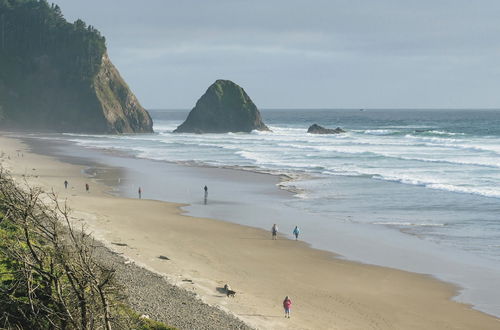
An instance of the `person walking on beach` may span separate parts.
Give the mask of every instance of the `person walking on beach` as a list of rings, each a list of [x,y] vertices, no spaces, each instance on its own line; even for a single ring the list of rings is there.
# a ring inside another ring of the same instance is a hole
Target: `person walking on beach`
[[[277,238],[278,227],[277,224],[273,224],[271,231],[272,233],[272,239],[274,240],[278,239]]]
[[[64,182],[65,189],[67,189],[68,183],[68,182],[66,179]]]
[[[206,206],[207,202],[208,192],[208,188],[205,184],[204,189],[204,203]]]
[[[283,302],[284,312],[285,310],[285,318],[290,318],[290,314],[292,303],[291,298],[290,300],[289,296],[286,296]]]
[[[86,192],[88,193],[89,191],[89,185],[87,182],[85,185]]]
[[[140,186],[138,189],[138,194],[140,200],[142,197],[142,191]]]
[[[294,230],[293,231],[294,237],[295,235],[296,240],[298,240],[298,237],[300,233],[300,231],[298,227],[299,226],[295,226]]]

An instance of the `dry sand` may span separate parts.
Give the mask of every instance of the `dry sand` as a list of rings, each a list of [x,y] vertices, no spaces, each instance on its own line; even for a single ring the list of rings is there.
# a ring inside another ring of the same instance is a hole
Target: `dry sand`
[[[197,218],[182,215],[178,204],[155,201],[113,197],[106,192],[108,188],[85,176],[82,167],[64,163],[53,158],[30,152],[25,144],[16,139],[0,137],[0,151],[4,151],[3,162],[19,181],[23,175],[32,183],[47,190],[54,189],[62,200],[66,199],[73,212],[76,221],[85,225],[97,238],[106,242],[115,250],[121,252],[138,263],[165,276],[173,283],[195,292],[208,304],[217,305],[234,314],[251,326],[261,329],[500,329],[500,320],[472,309],[468,306],[451,300],[456,293],[456,287],[427,276],[381,267],[367,265],[343,260],[330,253],[313,249],[301,242],[280,238],[274,242],[267,231],[216,220]],[[291,318],[285,320],[281,301],[288,294],[293,302]],[[228,282],[237,293],[235,298],[227,298],[220,289]],[[86,194],[84,186],[87,181],[90,185],[90,192]],[[70,182],[68,189],[64,189],[64,179]],[[171,260],[162,260],[158,256],[166,256]],[[24,156],[16,154],[19,149]]]

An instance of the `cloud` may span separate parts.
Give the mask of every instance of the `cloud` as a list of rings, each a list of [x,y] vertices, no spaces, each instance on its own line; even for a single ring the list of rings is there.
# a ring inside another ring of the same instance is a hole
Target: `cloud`
[[[140,99],[147,107],[190,108],[205,88],[217,78],[231,78],[253,92],[252,97],[263,107],[465,107],[491,107],[500,105],[500,95],[491,95],[497,83],[500,64],[498,36],[500,32],[500,2],[491,0],[472,1],[464,0],[384,0],[372,1],[350,0],[255,0],[251,1],[237,0],[198,1],[150,0],[143,2],[129,0],[87,1],[58,0],[65,16],[72,21],[80,17],[96,27],[106,36],[111,57]]]

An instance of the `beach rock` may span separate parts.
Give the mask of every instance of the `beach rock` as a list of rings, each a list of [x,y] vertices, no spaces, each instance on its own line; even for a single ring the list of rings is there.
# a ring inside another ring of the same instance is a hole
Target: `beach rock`
[[[334,129],[325,128],[319,125],[315,124],[312,124],[308,129],[307,133],[316,134],[335,134],[344,133],[347,132],[339,127],[338,127]]]
[[[197,101],[196,106],[192,109],[187,118],[173,133],[216,133],[239,132],[250,132],[254,130],[268,131],[269,129],[263,122],[259,111],[250,98],[242,88],[233,82],[228,80],[218,80],[210,86],[202,97]]]
[[[0,11],[5,27],[0,45],[0,126],[12,129],[67,132],[110,133],[139,133],[152,132],[152,121],[150,115],[140,104],[108,57],[104,38],[99,31],[80,20],[70,23],[66,21],[58,6],[50,6],[47,1],[0,1]]]

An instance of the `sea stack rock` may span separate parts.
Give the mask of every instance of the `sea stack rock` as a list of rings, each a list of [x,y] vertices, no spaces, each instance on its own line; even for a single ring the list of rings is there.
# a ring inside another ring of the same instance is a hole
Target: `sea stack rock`
[[[316,134],[335,134],[344,133],[347,132],[339,127],[338,127],[335,129],[333,129],[325,128],[319,125],[315,124],[312,124],[308,129],[307,133]]]
[[[80,20],[70,23],[64,18],[58,5],[49,5],[47,1],[29,0],[0,1],[0,116],[0,127],[15,129],[44,131],[101,133],[143,133],[152,132],[152,121],[150,115],[140,104],[108,57],[104,38],[99,31]]]
[[[256,106],[242,88],[233,82],[228,80],[218,80],[210,86],[202,97],[197,101],[196,106],[192,109],[187,118],[173,133],[216,133],[239,132],[250,132],[254,130],[269,131],[268,127],[263,123],[260,113]]]

